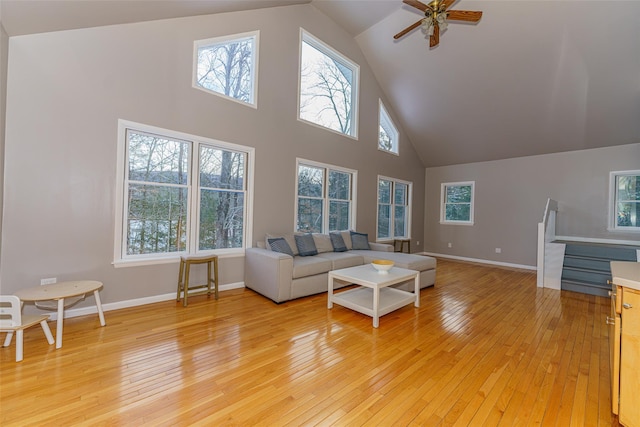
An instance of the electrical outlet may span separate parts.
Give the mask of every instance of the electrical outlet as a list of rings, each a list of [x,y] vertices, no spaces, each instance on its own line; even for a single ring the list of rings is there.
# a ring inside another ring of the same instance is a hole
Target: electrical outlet
[[[57,282],[57,278],[43,278],[45,279],[41,279],[40,285],[43,285],[54,284]]]
[[[448,244],[448,248],[452,248],[452,244],[450,241]]]
[[[500,254],[501,252],[501,248],[495,248],[495,253]]]
[[[420,245],[420,241],[416,241],[416,245],[419,246]]]

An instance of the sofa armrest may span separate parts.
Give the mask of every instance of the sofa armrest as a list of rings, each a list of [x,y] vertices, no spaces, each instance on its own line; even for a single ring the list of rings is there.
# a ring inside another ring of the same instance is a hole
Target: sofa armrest
[[[277,303],[291,299],[291,292],[293,273],[293,257],[286,254],[259,248],[247,248],[245,251],[245,287],[253,290],[271,299]]]
[[[394,252],[394,249],[393,245],[381,243],[371,242],[369,242],[370,249],[372,250],[388,252]]]

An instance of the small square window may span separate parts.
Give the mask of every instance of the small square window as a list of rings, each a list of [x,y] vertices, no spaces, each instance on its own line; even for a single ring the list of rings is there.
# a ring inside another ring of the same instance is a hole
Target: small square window
[[[455,224],[473,225],[474,221],[474,192],[475,182],[461,182],[459,183],[445,183],[441,184],[441,210],[440,223]]]
[[[381,100],[379,102],[379,131],[378,148],[382,151],[386,151],[391,153],[398,154],[399,152],[398,146],[399,134],[397,129],[386,110]]]
[[[195,42],[194,57],[194,66],[193,87],[256,107],[257,102],[258,37],[260,32],[248,33],[197,41]]]

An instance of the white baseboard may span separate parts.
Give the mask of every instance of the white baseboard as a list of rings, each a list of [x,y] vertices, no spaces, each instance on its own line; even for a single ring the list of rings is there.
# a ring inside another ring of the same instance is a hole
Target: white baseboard
[[[176,292],[172,292],[170,293],[135,299],[102,304],[103,312],[132,307],[140,306],[153,303],[175,300],[176,296]],[[95,305],[87,307],[83,307],[74,309],[65,309],[64,314],[64,318],[70,318],[88,315],[97,313],[97,307]],[[234,289],[244,288],[244,282],[236,282],[238,283],[227,284],[219,286],[219,292]],[[55,311],[50,314],[50,320],[57,320],[57,312]],[[87,298],[92,298],[92,295],[87,295]]]
[[[416,253],[416,254],[458,260],[499,266],[514,268],[537,271],[537,267],[535,266],[526,265],[509,263],[500,262],[496,261],[463,257],[445,254],[425,252]]]

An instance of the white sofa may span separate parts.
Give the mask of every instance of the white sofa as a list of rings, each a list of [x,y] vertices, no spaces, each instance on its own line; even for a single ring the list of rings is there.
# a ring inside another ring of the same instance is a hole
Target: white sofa
[[[431,257],[411,254],[394,252],[392,245],[369,242],[369,250],[353,249],[348,232],[341,232],[348,250],[344,252],[334,252],[333,247],[326,243],[329,235],[317,234],[313,235],[317,250],[317,255],[307,256],[300,256],[295,248],[295,241],[293,235],[282,236],[289,242],[294,256],[268,249],[268,243],[258,243],[261,247],[245,249],[245,286],[278,303],[327,291],[329,271],[365,264],[377,259],[393,260],[395,266],[420,271],[420,288],[434,286],[436,273],[436,259]],[[413,291],[413,282],[407,282],[394,286]]]

